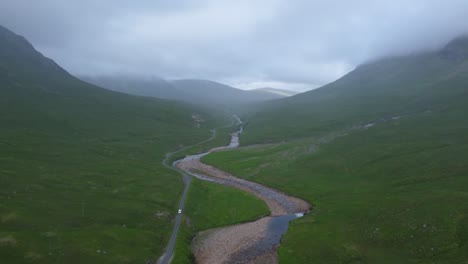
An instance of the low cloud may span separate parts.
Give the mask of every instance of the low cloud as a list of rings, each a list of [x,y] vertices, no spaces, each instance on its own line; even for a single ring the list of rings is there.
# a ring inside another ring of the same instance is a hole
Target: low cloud
[[[22,0],[3,0],[0,4],[0,23],[27,38],[44,54],[54,59],[72,73],[80,75],[131,74],[146,76],[158,76],[171,79],[184,78],[201,78],[224,82],[243,88],[258,88],[263,85],[300,91],[315,88],[337,79],[359,64],[372,59],[390,55],[410,53],[439,47],[458,35],[468,32],[467,0],[420,0],[408,1],[404,0],[384,1],[359,0],[353,1],[262,0],[256,1],[243,0],[235,1],[206,0],[160,1],[89,0],[75,1],[47,0],[38,1]]]

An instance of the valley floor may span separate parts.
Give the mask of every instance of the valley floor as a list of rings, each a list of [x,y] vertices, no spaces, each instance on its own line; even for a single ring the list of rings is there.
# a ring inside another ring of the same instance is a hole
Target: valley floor
[[[233,133],[231,143],[228,147],[213,149],[205,154],[189,156],[181,160],[176,162],[178,168],[200,179],[225,185],[238,189],[251,194],[264,201],[268,206],[273,217],[265,217],[253,222],[203,231],[198,234],[193,241],[193,250],[195,257],[197,263],[262,263],[267,260],[271,263],[277,262],[276,250],[283,234],[287,229],[289,221],[297,217],[295,213],[308,211],[311,208],[309,204],[299,199],[288,196],[273,189],[261,185],[237,178],[211,166],[208,166],[200,162],[200,157],[214,151],[220,151],[226,149],[238,147],[238,138],[239,132]],[[238,210],[245,210],[241,204],[234,204]]]
[[[203,162],[217,167],[238,177],[263,184],[294,195],[312,203],[314,208],[311,213],[293,222],[289,230],[283,239],[279,251],[279,263],[362,263],[464,263],[468,258],[468,185],[466,157],[468,153],[468,143],[463,135],[467,131],[465,124],[455,122],[439,113],[421,113],[407,118],[397,119],[361,130],[357,130],[328,140],[317,138],[301,139],[275,144],[242,147],[236,150],[214,153],[202,158]]]

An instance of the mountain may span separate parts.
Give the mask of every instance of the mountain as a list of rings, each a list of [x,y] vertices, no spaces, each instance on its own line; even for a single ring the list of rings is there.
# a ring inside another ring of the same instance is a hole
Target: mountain
[[[203,161],[233,174],[277,189],[310,202],[313,206],[312,211],[291,222],[287,233],[282,237],[278,255],[280,263],[356,263],[436,263],[443,264],[462,263],[468,259],[468,121],[468,56],[468,38],[458,38],[439,50],[422,54],[383,59],[362,65],[339,80],[316,90],[261,105],[254,113],[243,113],[248,119],[240,140],[242,145],[256,145],[231,151],[214,153],[204,157]],[[269,141],[273,144],[256,144]]]
[[[2,75],[27,74],[50,74],[69,75],[65,70],[60,67],[53,61],[45,57],[34,49],[30,43],[26,41],[24,37],[17,35],[0,25],[0,39],[2,40],[0,43],[0,70]]]
[[[454,61],[452,60],[459,61],[463,61],[468,59],[468,35],[464,36],[462,36],[455,39],[448,44],[446,46],[440,53],[442,57]]]
[[[272,103],[264,103],[253,113],[249,114],[251,122],[248,134],[246,133],[244,141],[271,141],[315,135],[332,131],[359,124],[374,121],[378,119],[424,112],[425,111],[441,111],[454,105],[462,106],[466,97],[468,78],[467,37],[462,37],[451,42],[442,49],[437,51],[413,55],[389,58],[379,60],[361,65],[351,72],[334,82],[317,89],[279,100]],[[308,120],[299,122],[297,120]]]
[[[82,76],[81,79],[85,81],[104,88],[111,90],[128,94],[135,95],[153,97],[173,100],[178,98],[182,98],[183,95],[178,92],[170,83],[163,79],[154,77],[149,79],[141,78],[130,76],[97,76],[93,77],[87,76]]]
[[[263,93],[275,95],[279,98],[287,97],[292,96],[298,94],[297,92],[289,90],[274,88],[267,87],[265,88],[261,88],[250,90],[248,91],[257,93]]]
[[[231,87],[214,81],[190,79],[168,81],[158,78],[153,78],[145,80],[144,78],[115,76],[99,76],[97,77],[81,77],[81,79],[99,86],[112,90],[135,95],[148,96],[167,99],[183,101],[201,105],[214,106],[232,105],[250,103],[255,103],[274,99],[283,98],[284,96],[280,94],[263,91],[247,91]]]
[[[205,80],[188,79],[184,80],[177,80],[170,82],[177,90],[182,92],[186,95],[187,101],[200,102],[211,104],[231,104],[254,103],[278,98],[267,93],[251,93],[251,92],[235,88],[216,82]]]
[[[176,211],[183,186],[180,176],[160,164],[166,153],[210,137],[209,129],[226,120],[202,108],[181,103],[152,98],[138,97],[110,91],[84,82],[71,75],[52,60],[43,56],[25,39],[0,26],[0,219],[0,257],[4,263],[23,263],[27,262],[44,263],[62,262],[69,263],[145,263],[160,256],[172,230],[172,217]],[[195,121],[193,115],[199,116],[204,122]]]

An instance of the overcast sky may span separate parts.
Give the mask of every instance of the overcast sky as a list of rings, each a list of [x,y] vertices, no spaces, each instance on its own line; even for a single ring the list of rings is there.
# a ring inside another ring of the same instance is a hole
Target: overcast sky
[[[468,32],[468,0],[393,0],[389,1],[369,0],[231,0],[137,0],[0,0],[0,24],[28,38],[39,51],[55,60],[70,72],[77,75],[134,74],[145,76],[158,76],[169,79],[188,78],[208,79],[222,82],[241,88],[256,88],[266,86],[299,90],[311,89],[335,80],[365,61],[388,55],[409,53],[439,47],[455,36]]]

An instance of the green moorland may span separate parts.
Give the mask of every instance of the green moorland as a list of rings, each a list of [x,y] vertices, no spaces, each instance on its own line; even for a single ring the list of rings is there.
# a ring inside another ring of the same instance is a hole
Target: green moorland
[[[175,102],[126,95],[108,91],[85,83],[70,75],[52,61],[42,56],[24,39],[0,27],[0,258],[2,263],[143,263],[149,259],[158,259],[169,238],[183,185],[181,177],[175,172],[162,166],[161,161],[167,152],[201,141],[210,136],[209,129],[227,122],[222,116],[213,116],[205,109]],[[194,112],[200,114],[205,120],[200,129],[191,117]]]
[[[378,119],[424,112],[428,110],[435,111],[442,111],[453,103],[465,102],[466,98],[468,78],[468,37],[457,39],[446,45],[443,49],[433,52],[380,60],[359,66],[354,70],[340,79],[321,88],[287,98],[264,103],[259,106],[244,109],[243,119],[249,120],[242,142],[246,144],[278,142],[295,138],[326,135],[332,131],[338,131],[355,124],[374,121]]]
[[[305,199],[313,204],[313,212],[294,222],[284,238],[279,252],[281,263],[343,263],[464,263],[468,258],[468,164],[466,160],[468,153],[468,125],[462,121],[464,112],[459,112],[457,117],[448,118],[442,114],[425,114],[387,123],[337,138],[328,143],[321,145],[313,138],[262,147],[246,147],[238,150],[221,152],[208,155],[203,161],[250,180],[259,182]]]
[[[174,257],[171,263],[194,263],[195,259],[191,250],[191,243],[196,234],[201,231],[213,228],[231,225],[255,220],[270,213],[265,203],[254,196],[242,191],[232,188],[213,183],[203,181],[193,178],[188,194],[184,212],[182,225],[180,227],[174,252]],[[216,128],[216,131],[208,140],[174,153],[172,157],[168,158],[170,163],[187,155],[191,155],[203,152],[215,147],[224,146],[228,145],[231,139],[230,133],[238,130],[240,126],[234,125],[234,120],[226,126]]]
[[[183,221],[179,233],[174,255],[173,263],[181,264],[184,263],[194,263],[194,258],[191,252],[190,244],[192,240],[198,232],[213,228],[227,226],[244,222],[252,221],[269,214],[269,209],[263,201],[248,193],[229,187],[196,179],[193,179],[187,198]]]
[[[314,210],[304,217],[293,222],[281,245],[279,252],[280,263],[468,263],[468,125],[466,118],[468,111],[468,39],[455,41],[439,52],[385,60],[362,66],[328,87],[270,104],[254,113],[248,113],[249,121],[240,144],[271,142],[275,144],[248,146],[237,150],[215,153],[204,157],[203,161],[242,177],[273,187],[311,202]],[[378,121],[376,125],[365,129],[348,129],[372,121]]]
[[[191,251],[191,243],[196,234],[201,231],[213,228],[231,225],[255,220],[270,213],[264,202],[252,195],[234,188],[228,187],[213,183],[203,181],[193,178],[188,194],[183,217],[183,221],[178,234],[174,256],[173,263],[194,263],[195,259]],[[240,128],[232,123],[228,125],[216,128],[216,132],[207,141],[195,145],[174,154],[168,161],[174,161],[187,155],[201,153],[215,147],[228,145],[231,139],[230,134]],[[242,204],[242,208],[237,205]]]

